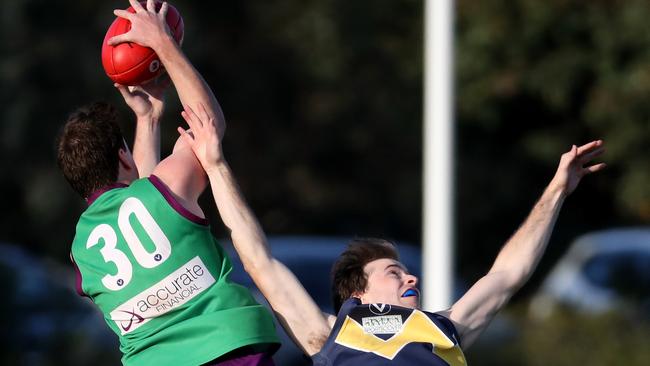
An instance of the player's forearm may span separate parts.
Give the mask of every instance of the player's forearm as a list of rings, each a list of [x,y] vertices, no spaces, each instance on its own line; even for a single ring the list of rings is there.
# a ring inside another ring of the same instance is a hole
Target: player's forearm
[[[176,89],[182,104],[195,108],[200,102],[206,108],[207,112],[216,118],[220,121],[224,120],[222,111],[212,91],[198,71],[193,66],[181,50],[180,47],[170,35],[164,34],[153,47],[159,57],[171,79]],[[223,131],[219,131],[220,135],[223,136]]]
[[[222,160],[207,171],[208,176],[216,204],[220,215],[225,225],[230,231],[234,246],[245,268],[249,271],[270,265],[271,257],[266,242],[266,237],[257,219],[243,197],[226,162]]]
[[[527,218],[501,250],[490,272],[500,272],[505,273],[509,284],[514,289],[521,287],[531,276],[545,251],[549,241],[556,221],[565,198],[565,193],[551,183],[546,189],[531,211]]]
[[[269,303],[276,314],[279,322],[298,347],[308,356],[312,356],[320,351],[331,329],[328,318],[329,314],[324,314],[290,269],[278,260],[272,259],[270,267],[258,276],[255,283]]]
[[[230,229],[234,246],[246,270],[277,314],[282,325],[295,342],[306,354],[311,356],[319,351],[322,343],[317,341],[326,339],[330,329],[326,318],[296,277],[286,266],[271,256],[264,233],[258,221],[244,200],[226,162],[222,161],[209,168],[207,172],[218,209],[224,224]],[[294,309],[301,309],[297,313]]]
[[[133,147],[133,157],[139,172],[140,177],[145,177],[149,176],[160,161],[160,127],[157,119],[150,116],[137,117],[135,135]]]

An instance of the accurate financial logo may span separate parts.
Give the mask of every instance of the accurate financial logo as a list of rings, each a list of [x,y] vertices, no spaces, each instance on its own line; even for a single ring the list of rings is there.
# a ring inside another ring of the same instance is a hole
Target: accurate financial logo
[[[129,323],[123,322],[121,322],[120,325],[121,329],[125,332],[128,332],[134,324],[136,325],[140,323],[144,322],[144,318],[138,314],[133,311],[126,311],[122,310],[122,312],[123,312],[130,315],[131,316],[128,322]]]
[[[119,306],[110,313],[110,318],[119,326],[122,335],[131,332],[145,324],[150,320],[176,309],[181,305],[186,303],[216,282],[200,258],[197,256],[154,285],[138,294]]]

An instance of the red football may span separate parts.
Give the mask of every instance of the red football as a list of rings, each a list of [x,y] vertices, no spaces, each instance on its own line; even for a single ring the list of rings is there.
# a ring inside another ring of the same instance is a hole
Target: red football
[[[102,64],[106,73],[110,79],[119,84],[135,86],[140,85],[155,78],[162,72],[163,68],[157,55],[151,48],[142,46],[131,42],[123,43],[113,46],[107,44],[108,39],[127,32],[131,29],[130,21],[117,17],[110,26],[103,41],[102,50]],[[169,5],[166,20],[173,36],[179,44],[182,42],[184,31],[184,23],[178,11],[171,5]],[[156,9],[159,10],[163,2],[156,2]],[[127,10],[132,13],[136,12],[130,6]],[[141,2],[145,8],[147,2]]]

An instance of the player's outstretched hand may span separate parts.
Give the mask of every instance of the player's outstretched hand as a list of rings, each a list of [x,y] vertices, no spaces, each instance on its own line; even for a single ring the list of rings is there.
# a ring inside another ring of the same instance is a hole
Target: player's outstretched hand
[[[118,90],[124,99],[126,103],[133,111],[138,119],[146,118],[156,122],[160,119],[164,110],[164,94],[166,90],[171,83],[166,73],[147,83],[140,86],[127,86],[116,83],[114,85]]]
[[[119,17],[126,19],[131,23],[131,29],[126,33],[112,37],[106,42],[112,46],[126,42],[133,42],[143,46],[155,49],[160,40],[165,36],[172,36],[166,21],[166,15],[168,10],[168,6],[167,2],[163,2],[157,13],[154,0],[147,0],[146,9],[136,0],[129,0],[129,2],[136,13],[132,13],[126,10],[118,9],[114,10],[114,14]]]
[[[599,156],[605,151],[603,140],[597,140],[578,147],[574,144],[570,150],[562,155],[558,168],[554,177],[550,185],[558,189],[565,195],[571,194],[576,188],[582,178],[586,175],[600,171],[606,167],[606,163],[598,163],[591,165],[592,160]]]
[[[188,131],[178,126],[178,131],[186,142],[189,145],[205,171],[209,173],[211,169],[215,168],[221,163],[225,161],[223,156],[221,144],[222,128],[218,129],[218,122],[216,118],[210,116],[203,105],[199,103],[195,111],[190,107],[185,105],[185,109],[181,114],[190,127]]]

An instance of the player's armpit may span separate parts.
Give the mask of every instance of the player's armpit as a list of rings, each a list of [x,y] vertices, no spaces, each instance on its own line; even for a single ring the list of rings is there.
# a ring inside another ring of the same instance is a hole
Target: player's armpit
[[[461,338],[463,348],[466,349],[472,344],[489,324],[496,314],[507,302],[516,291],[516,287],[508,285],[510,282],[505,273],[497,272],[490,272],[479,280],[448,310],[439,313],[447,317],[454,323]]]

